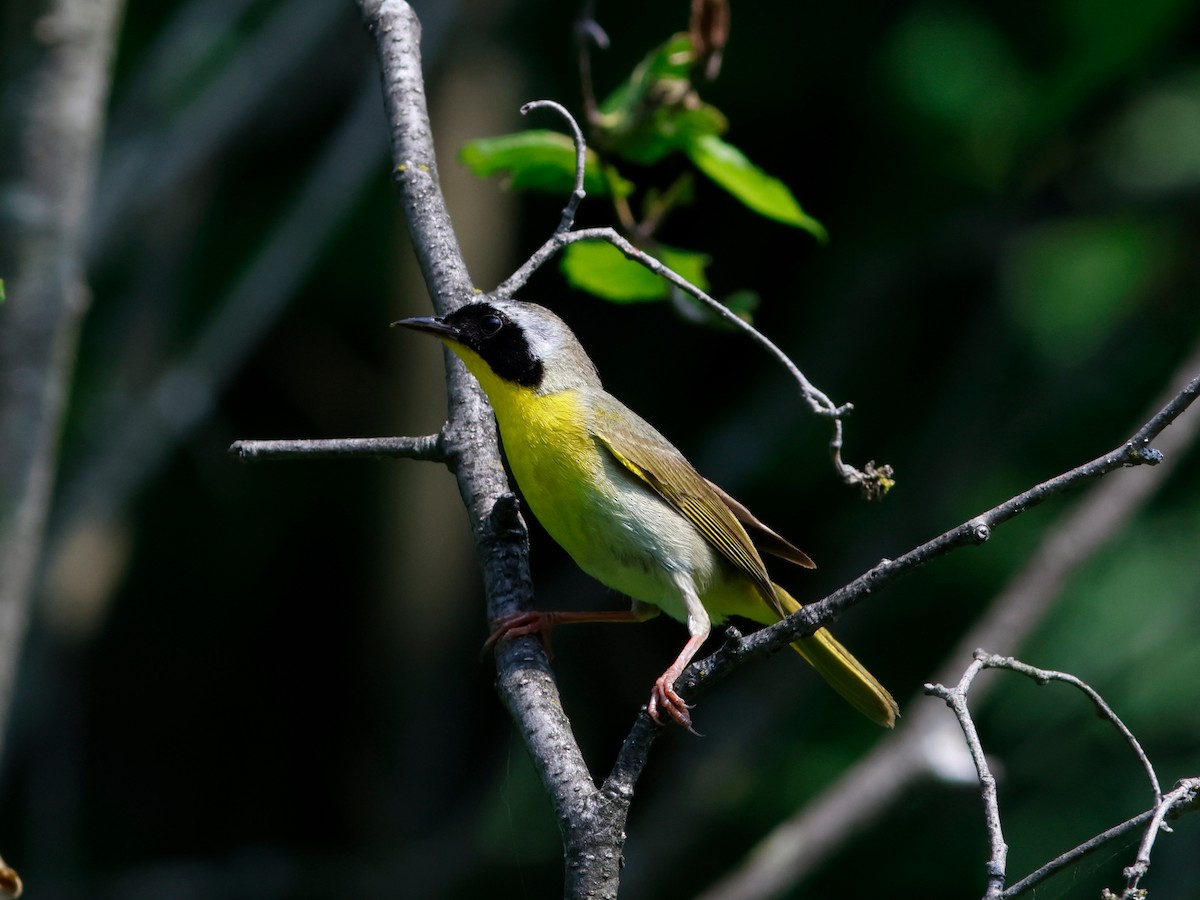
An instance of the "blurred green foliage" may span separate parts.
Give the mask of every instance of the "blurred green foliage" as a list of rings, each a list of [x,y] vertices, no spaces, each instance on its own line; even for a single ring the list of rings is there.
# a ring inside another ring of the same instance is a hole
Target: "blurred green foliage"
[[[352,5],[313,0],[131,0],[124,22],[91,244],[92,306],[83,335],[37,615],[24,658],[0,788],[0,848],[36,897],[312,898],[554,896],[561,885],[555,821],[477,653],[486,631],[465,518],[446,472],[414,462],[236,465],[224,450],[236,438],[422,433],[441,424],[440,362],[386,324],[426,310],[392,183],[373,49]],[[740,337],[690,326],[669,304],[600,304],[548,268],[525,294],[560,311],[582,338],[611,390],[657,425],[705,471],[815,558],[820,569],[783,579],[800,599],[820,597],[865,569],[1126,438],[1200,334],[1197,198],[1200,194],[1200,59],[1195,6],[1178,1],[918,2],[736,5],[722,73],[703,95],[729,122],[723,138],[786,185],[830,232],[826,245],[753,213],[706,177],[686,185],[692,204],[663,221],[657,239],[696,254],[714,296],[757,296],[756,322],[836,402],[854,401],[845,454],[895,465],[898,485],[882,504],[863,504],[838,483],[827,459],[828,426],[803,410],[787,377]],[[623,883],[628,897],[691,897],[728,870],[775,825],[882,738],[790,659],[779,657],[721,686],[694,711],[704,741],[670,732],[659,742],[633,808]],[[1021,656],[1092,682],[1136,731],[1167,785],[1199,767],[1200,458],[1194,449],[1120,539],[1083,569]],[[579,108],[570,5],[533,2],[508,7],[420,4],[435,130],[456,224],[480,288],[494,286],[554,229],[565,195],[510,195],[463,173],[461,144],[520,130],[519,104],[543,96]],[[1149,793],[1128,751],[1067,688],[1004,680],[979,709],[981,734],[997,762],[1014,875],[1146,806]],[[854,610],[836,631],[911,710],[951,646],[1030,556],[1071,500],[1042,506]],[[981,894],[986,847],[975,789],[931,782],[875,822],[790,896],[855,898],[918,890],[930,898]],[[598,774],[606,771],[651,681],[681,644],[677,622],[561,630],[554,642],[564,705]],[[606,0],[595,11],[613,43],[592,56],[597,86],[623,85],[650,48],[686,25],[687,5]],[[533,572],[543,607],[621,605],[579,572],[533,524]],[[1193,898],[1200,874],[1191,819],[1160,838],[1147,886],[1156,898]],[[1047,896],[1095,897],[1133,858],[1129,847],[1053,882]],[[678,154],[654,173],[622,161],[621,178],[665,192],[694,166]],[[609,200],[595,195],[580,210],[580,224],[615,224]],[[1148,468],[1108,478],[1158,477]]]

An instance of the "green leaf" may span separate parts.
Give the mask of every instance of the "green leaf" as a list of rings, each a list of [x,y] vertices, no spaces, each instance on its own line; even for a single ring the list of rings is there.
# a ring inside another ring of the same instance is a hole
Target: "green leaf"
[[[596,241],[571,243],[564,251],[561,267],[569,283],[574,287],[611,301],[626,303],[664,300],[669,294],[671,284],[640,264],[627,258],[620,250],[608,243]],[[706,254],[659,246],[653,255],[680,275],[702,290],[707,290],[708,282],[704,269],[711,260]]]
[[[596,125],[598,144],[604,150],[638,164],[651,165],[672,152],[684,150],[689,143],[704,135],[724,133],[728,124],[724,115],[714,107],[701,102],[692,85],[690,77],[694,57],[690,36],[681,32],[650,52],[634,70],[627,81],[615,90],[599,107],[599,120]]]
[[[784,183],[755,166],[740,150],[715,135],[704,135],[690,142],[687,147],[689,157],[701,172],[752,210],[768,218],[808,231],[821,241],[827,240],[827,231],[821,223],[806,213]]]
[[[546,130],[529,130],[512,134],[469,141],[461,150],[460,159],[478,177],[506,175],[512,190],[529,189],[566,195],[573,189],[576,165],[575,143],[562,133]],[[615,192],[622,196],[632,192],[633,186],[610,169],[609,178],[602,172],[597,156],[589,150],[585,160],[584,188],[591,195],[606,195]]]
[[[691,39],[686,33],[678,33],[648,53],[634,69],[625,83],[612,92],[599,106],[600,116],[611,119],[638,114],[638,108],[648,103],[654,105],[673,101],[678,93],[690,89],[689,75],[693,59]]]
[[[690,144],[706,136],[713,136],[723,133],[727,128],[727,119],[715,108],[705,103],[694,108],[674,107],[661,107],[635,123],[636,127],[617,132],[610,132],[604,139],[605,146],[628,161],[642,165],[653,165],[672,152],[685,152]]]
[[[0,303],[4,302],[6,297],[4,283],[3,279],[0,279]]]

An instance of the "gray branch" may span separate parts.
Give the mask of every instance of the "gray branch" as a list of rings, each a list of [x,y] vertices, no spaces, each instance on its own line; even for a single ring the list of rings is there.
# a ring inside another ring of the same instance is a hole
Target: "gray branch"
[[[511,297],[526,284],[535,272],[569,244],[584,241],[604,241],[699,302],[718,318],[750,338],[785,368],[799,387],[802,398],[813,413],[833,421],[833,433],[829,446],[831,458],[840,478],[848,485],[857,486],[864,496],[872,500],[882,497],[891,486],[893,473],[890,466],[868,462],[861,471],[842,460],[843,438],[843,419],[853,411],[852,403],[837,405],[811,382],[791,359],[767,337],[716,299],[609,227],[573,230],[575,214],[584,197],[586,147],[581,129],[572,115],[561,104],[542,100],[527,104],[521,109],[524,114],[538,108],[551,108],[564,119],[571,131],[576,150],[576,167],[574,187],[558,226],[552,234],[516,272],[495,289],[494,294],[503,298]]]
[[[929,562],[959,548],[986,543],[995,528],[1051,498],[1124,467],[1159,464],[1164,455],[1149,444],[1200,395],[1200,376],[1196,376],[1126,442],[1104,455],[1043,482],[964,522],[893,560],[885,559],[868,571],[820,601],[814,602],[776,624],[726,646],[707,658],[693,663],[683,674],[677,684],[686,699],[694,699],[705,689],[748,661],[774,652],[832,622],[846,610]]]
[[[565,715],[545,653],[536,638],[500,642],[495,651],[498,690],[526,744],[552,802],[563,833],[565,897],[616,897],[629,796],[615,798],[596,789]],[[388,118],[391,126],[394,170],[408,219],[415,250],[436,310],[441,315],[470,300],[474,294],[439,187],[419,54],[419,24],[409,5],[399,0],[358,0],[367,26],[377,41]],[[449,416],[441,440],[470,517],[485,584],[490,620],[532,605],[526,530],[504,476],[493,418],[479,387],[456,360],[447,354]]]
[[[984,900],[999,900],[1006,879],[1008,847],[1003,835],[995,777],[991,771],[976,728],[967,706],[967,695],[976,675],[987,666],[986,660],[976,657],[954,688],[929,684],[924,687],[926,692],[943,700],[953,711],[960,724],[969,751],[977,770],[985,812],[985,822],[991,853],[987,863],[987,885]]]
[[[633,789],[658,730],[645,715],[639,716],[603,786],[595,788],[563,712],[546,656],[536,639],[524,638],[497,645],[498,689],[524,738],[558,815],[564,838],[566,896],[616,896],[626,816]],[[416,20],[408,6],[397,0],[359,0],[369,27],[378,40],[392,138],[396,177],[408,215],[419,260],[437,312],[444,313],[469,300],[474,293],[462,263],[438,185],[421,79]],[[1121,466],[1156,462],[1161,458],[1148,443],[1191,402],[1200,386],[1195,380],[1123,447],[1016,497],[892,561],[886,560],[841,590],[777,625],[744,639],[735,634],[719,652],[686,672],[680,686],[693,697],[747,660],[770,652],[826,623],[870,593],[942,554],[987,540],[993,528],[1047,498]],[[478,387],[453,357],[447,357],[451,415],[441,437],[447,461],[455,473],[472,522],[487,586],[489,615],[494,618],[529,604],[530,591],[524,528],[515,500],[503,479],[493,421]],[[574,195],[550,244],[598,238],[612,241],[608,233],[570,232],[577,199]],[[528,266],[497,290],[497,294],[517,289]],[[826,400],[831,416],[848,412]],[[676,284],[668,269],[660,273]]]
[[[0,52],[4,89],[0,111],[0,236],[0,276],[6,283],[7,300],[0,306],[0,723],[9,704],[15,667],[25,630],[31,593],[51,496],[62,415],[73,368],[77,335],[89,298],[83,265],[84,231],[90,207],[109,83],[109,71],[122,5],[120,0],[22,0],[5,9]]]
[[[978,774],[985,810],[985,820],[991,851],[987,866],[988,879],[984,900],[1006,900],[1032,889],[1047,878],[1073,864],[1088,854],[1141,825],[1147,824],[1134,864],[1124,870],[1127,881],[1121,900],[1132,900],[1143,895],[1138,885],[1149,869],[1151,849],[1168,816],[1176,816],[1195,809],[1198,779],[1183,779],[1168,795],[1163,795],[1153,766],[1137,739],[1096,690],[1073,674],[1036,668],[1013,658],[976,650],[973,660],[953,689],[940,684],[925,684],[925,692],[944,700],[956,716]],[[1134,752],[1147,775],[1156,803],[1150,810],[1100,834],[1046,864],[1005,890],[1007,849],[1003,835],[996,785],[967,703],[967,696],[978,673],[987,668],[1007,669],[1030,678],[1040,685],[1055,681],[1075,686],[1090,699],[1100,717],[1112,723]],[[1104,897],[1117,899],[1106,889]]]
[[[704,900],[760,900],[782,894],[812,872],[859,830],[879,818],[924,779],[957,776],[939,769],[927,747],[943,740],[943,718],[934,706],[924,704],[902,719],[895,733],[843,774],[814,800],[767,835],[741,865],[703,895]],[[1200,436],[1200,416],[1193,415],[1180,420],[1155,440],[1164,457],[1155,477],[1106,479],[1097,483],[1056,524],[1022,570],[994,598],[976,624],[947,655],[935,680],[953,681],[964,658],[980,645],[1004,647],[1005,652],[1015,652],[1054,604],[1070,574],[1114,540],[1123,526],[1151,497]],[[1171,377],[1153,409],[1164,407],[1200,370],[1200,343],[1196,344]],[[976,702],[991,684],[986,682],[976,686]]]
[[[346,438],[338,439],[254,440],[238,440],[229,447],[230,454],[244,461],[314,459],[404,458],[444,462],[447,457],[441,433],[417,437]]]
[[[1172,790],[1161,797],[1155,806],[1097,835],[1042,866],[1034,872],[1009,887],[1001,896],[1006,900],[1023,894],[1051,876],[1066,869],[1097,850],[1148,824],[1139,853],[1139,863],[1144,850],[1147,867],[1149,854],[1148,842],[1152,843],[1158,832],[1165,829],[1164,819],[1175,818],[1200,808],[1200,778],[1181,779]],[[1144,870],[1135,869],[1136,865],[1126,870],[1127,877],[1131,877],[1131,884],[1126,893],[1130,900],[1137,896],[1136,880],[1144,874]],[[1104,896],[1111,897],[1111,892],[1106,891]]]

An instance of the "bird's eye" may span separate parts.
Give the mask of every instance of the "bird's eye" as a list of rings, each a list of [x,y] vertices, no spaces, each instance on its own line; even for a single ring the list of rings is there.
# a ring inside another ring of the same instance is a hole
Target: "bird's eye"
[[[504,324],[504,320],[498,315],[494,314],[489,314],[484,316],[480,319],[479,326],[481,334],[485,337],[491,337],[496,335],[502,328]]]

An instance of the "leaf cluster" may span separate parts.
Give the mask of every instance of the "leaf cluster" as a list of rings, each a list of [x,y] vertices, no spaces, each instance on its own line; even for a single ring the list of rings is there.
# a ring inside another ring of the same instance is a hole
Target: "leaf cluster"
[[[624,81],[587,115],[589,135],[584,184],[585,192],[610,198],[627,239],[707,292],[710,286],[707,270],[713,258],[705,251],[668,245],[658,240],[657,233],[671,211],[696,203],[694,176],[700,174],[755,213],[776,222],[806,231],[823,242],[828,236],[823,224],[806,212],[784,181],[764,171],[724,137],[730,125],[725,113],[701,99],[695,82],[708,56],[694,29],[677,33],[645,55]],[[461,150],[461,159],[477,177],[503,177],[510,189],[543,191],[563,197],[571,190],[575,173],[575,149],[567,136],[539,128],[471,141]],[[663,300],[673,295],[671,286],[609,245],[577,243],[565,248],[561,268],[570,285],[610,301],[623,303]],[[737,314],[748,317],[757,300],[750,291],[738,291],[724,299]],[[664,187],[661,182],[664,173],[676,173]]]

